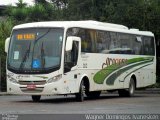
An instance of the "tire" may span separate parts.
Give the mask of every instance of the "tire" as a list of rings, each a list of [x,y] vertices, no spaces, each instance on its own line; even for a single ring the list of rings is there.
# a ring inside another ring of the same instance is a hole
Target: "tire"
[[[135,82],[133,78],[131,78],[129,86],[129,89],[127,91],[127,96],[130,97],[134,96],[135,90],[136,87]]]
[[[85,88],[83,80],[80,85],[79,93],[74,94],[76,95],[76,100],[79,102],[83,102],[84,100]]]
[[[124,89],[118,90],[118,92],[120,97],[130,97],[134,96],[135,90],[136,87],[135,82],[133,78],[130,79],[129,88],[126,90],[122,90]]]
[[[88,92],[86,93],[87,97],[92,98],[98,98],[100,96],[101,92],[102,91],[94,91],[92,92]]]
[[[39,102],[41,97],[40,95],[32,95],[32,98],[33,102]]]

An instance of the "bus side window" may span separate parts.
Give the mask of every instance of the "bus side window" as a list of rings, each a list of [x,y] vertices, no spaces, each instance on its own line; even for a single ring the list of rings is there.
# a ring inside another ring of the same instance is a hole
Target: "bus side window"
[[[79,34],[78,36],[81,37],[81,41],[82,39],[81,44],[81,51],[84,52],[91,53],[92,51],[92,43],[90,34],[90,30],[85,29],[87,30],[83,29],[82,29]]]
[[[79,46],[79,42],[75,41],[74,40],[72,50],[65,53],[65,58],[64,71],[65,73],[70,71],[72,67],[77,65],[78,58],[78,54],[79,48],[78,50]]]
[[[148,37],[144,36],[143,39],[143,51],[144,53],[142,54],[147,55],[154,55],[155,54],[154,51],[154,38],[150,37]]]

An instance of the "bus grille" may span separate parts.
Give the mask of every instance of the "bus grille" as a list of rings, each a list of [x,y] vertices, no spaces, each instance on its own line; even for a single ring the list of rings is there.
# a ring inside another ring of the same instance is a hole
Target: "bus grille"
[[[32,90],[28,89],[25,87],[20,87],[21,91],[25,93],[39,93],[43,91],[44,87],[38,87]]]
[[[46,80],[40,81],[21,81],[20,79],[19,84],[22,85],[28,85],[33,84],[38,85],[42,85],[46,84]]]

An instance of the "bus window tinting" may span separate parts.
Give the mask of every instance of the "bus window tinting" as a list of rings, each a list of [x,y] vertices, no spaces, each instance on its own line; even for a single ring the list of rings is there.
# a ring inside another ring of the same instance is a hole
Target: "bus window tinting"
[[[74,31],[73,28],[70,28],[67,33],[68,36],[72,36],[71,35],[80,37],[81,39],[81,51],[83,52],[90,53],[94,53],[113,54],[124,54],[143,55],[153,55],[155,54],[154,49],[154,38],[146,36],[141,36],[132,34],[120,33],[107,31],[95,30],[88,29],[78,28],[77,33],[73,32]]]

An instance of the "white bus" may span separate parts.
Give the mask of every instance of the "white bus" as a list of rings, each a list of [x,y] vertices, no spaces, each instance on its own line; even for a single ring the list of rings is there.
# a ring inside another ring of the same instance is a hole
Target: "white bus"
[[[6,39],[5,50],[7,53],[7,90],[9,94],[31,95],[33,101],[39,101],[42,95],[60,95],[75,94],[77,101],[83,101],[86,93],[86,97],[98,97],[101,93],[101,91],[110,91],[117,90],[120,96],[133,96],[135,89],[145,87],[154,84],[156,81],[156,56],[154,34],[148,31],[140,31],[137,29],[130,29],[122,25],[94,21],[88,20],[90,21],[64,21],[42,22],[30,23],[19,25],[14,27],[10,38]]]

